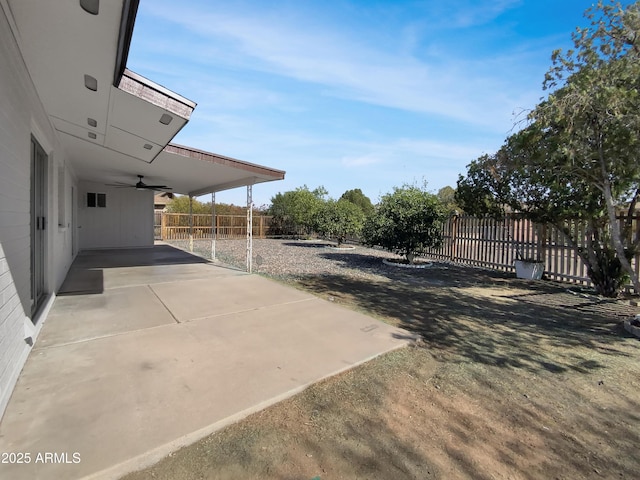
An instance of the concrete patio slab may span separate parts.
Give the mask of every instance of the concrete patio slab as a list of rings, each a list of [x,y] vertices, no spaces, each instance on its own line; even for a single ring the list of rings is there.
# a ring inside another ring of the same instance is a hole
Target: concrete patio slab
[[[251,413],[301,391],[310,384],[406,344],[409,339],[407,333],[366,316],[264,278],[206,264],[169,264],[170,252],[164,251],[159,257],[169,269],[154,270],[150,260],[154,252],[130,254],[116,251],[116,260],[80,257],[69,276],[87,269],[104,269],[104,277],[135,277],[135,285],[126,286],[126,280],[100,294],[59,296],[23,372],[0,425],[0,452],[29,453],[30,464],[0,464],[0,478],[37,479],[118,478]],[[203,267],[197,280],[198,271],[186,267]],[[157,281],[161,270],[164,281]],[[176,251],[176,258],[185,253]]]
[[[177,283],[165,283],[153,285],[152,289],[176,318],[180,322],[226,314],[297,301],[303,299],[308,299],[309,295],[297,290],[290,288],[277,289],[273,288],[265,288],[265,279],[258,276],[245,275],[225,278],[224,282],[217,281],[214,287],[210,278],[184,281]]]
[[[93,339],[163,325],[176,323],[175,319],[155,294],[149,285],[138,286],[109,290],[101,294],[93,294],[78,296],[63,296],[56,299],[55,307],[51,310],[47,322],[55,326],[55,328],[44,328],[35,347],[40,348]]]

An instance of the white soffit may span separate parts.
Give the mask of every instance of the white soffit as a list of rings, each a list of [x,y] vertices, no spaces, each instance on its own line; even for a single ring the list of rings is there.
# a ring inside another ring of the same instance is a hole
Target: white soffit
[[[196,104],[189,100],[128,70],[124,71],[117,87],[113,85],[123,12],[129,21],[132,10],[126,8],[132,0],[100,0],[98,16],[87,13],[80,5],[79,0],[2,0],[9,5],[15,36],[38,94],[74,170],[79,179],[105,183],[135,183],[138,175],[144,175],[146,184],[165,184],[173,187],[176,193],[205,193],[284,178],[284,172],[189,148],[168,144],[187,122]],[[86,74],[96,80],[97,88],[94,92],[85,86]]]
[[[286,172],[182,146],[170,144],[161,151],[151,163],[134,159],[118,152],[112,151],[98,145],[69,136],[67,140],[84,160],[80,162],[73,161],[74,168],[79,178],[98,183],[110,184],[119,182],[134,184],[137,180],[137,175],[144,175],[144,182],[148,184],[158,184],[170,186],[174,193],[199,195],[238,187],[283,179]]]
[[[51,1],[27,0],[7,0],[17,29],[16,38],[37,91],[54,128],[65,135],[61,135],[63,146],[71,158],[80,162],[78,152],[73,149],[76,142],[67,142],[69,136],[94,144],[99,144],[133,158],[149,162],[165,147],[187,122],[195,106],[192,102],[126,69],[117,87],[113,85],[123,8],[123,0],[101,0],[98,15],[91,15],[81,7],[79,0]],[[86,78],[98,85],[95,91],[86,87]],[[166,125],[159,122],[166,113],[172,120]],[[150,150],[143,147],[148,144],[154,147]]]

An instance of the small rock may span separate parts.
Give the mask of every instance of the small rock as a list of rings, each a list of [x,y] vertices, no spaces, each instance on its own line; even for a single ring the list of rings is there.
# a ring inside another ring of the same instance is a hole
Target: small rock
[[[603,385],[604,383],[603,379],[602,381],[601,379],[598,383],[598,385]]]

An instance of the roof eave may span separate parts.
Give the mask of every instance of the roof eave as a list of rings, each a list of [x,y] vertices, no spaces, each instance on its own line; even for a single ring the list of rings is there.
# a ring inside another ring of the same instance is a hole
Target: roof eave
[[[259,175],[270,177],[270,180],[280,180],[284,179],[286,173],[285,171],[252,163],[213,153],[178,144],[170,143],[164,149],[165,152],[198,159],[212,163],[229,166]]]
[[[129,51],[139,4],[139,0],[124,0],[120,25],[119,32],[113,84],[116,88],[119,85],[126,68]]]

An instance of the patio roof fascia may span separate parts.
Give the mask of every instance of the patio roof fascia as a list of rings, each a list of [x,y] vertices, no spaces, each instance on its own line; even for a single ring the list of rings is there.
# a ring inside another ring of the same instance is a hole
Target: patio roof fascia
[[[279,180],[284,179],[285,171],[260,165],[226,156],[174,143],[169,143],[164,150],[166,152],[199,159],[226,166],[230,166],[248,171],[265,175],[273,176],[275,180]]]
[[[170,143],[165,148],[163,152],[168,154],[191,158],[240,170],[246,171],[248,175],[240,179],[221,184],[214,184],[206,187],[191,191],[188,194],[192,196],[198,196],[222,191],[239,187],[252,185],[265,182],[281,180],[285,179],[285,171],[272,168],[205,151],[182,145]]]
[[[188,121],[197,103],[156,83],[149,79],[126,68],[125,68],[120,80],[116,87],[120,89],[152,104],[167,110],[179,116]]]
[[[134,27],[140,0],[124,0],[123,3],[122,13],[119,31],[114,74],[113,86],[117,88],[126,69],[126,68]]]
[[[149,79],[126,68],[120,78],[119,83],[115,88],[146,102],[147,103],[172,114],[182,119],[182,123],[172,134],[156,152],[154,156],[146,161],[151,164],[171,141],[184,127],[188,123],[197,103],[156,83]]]
[[[217,193],[223,191],[246,186],[251,186],[255,184],[269,181],[273,180],[265,180],[258,177],[246,177],[235,181],[208,187],[194,191],[188,193],[190,196],[195,197],[213,193]]]

